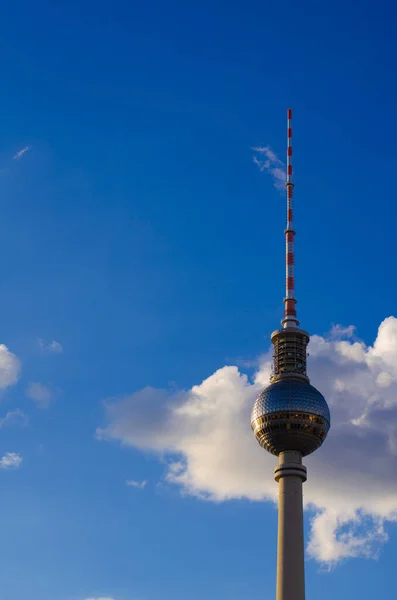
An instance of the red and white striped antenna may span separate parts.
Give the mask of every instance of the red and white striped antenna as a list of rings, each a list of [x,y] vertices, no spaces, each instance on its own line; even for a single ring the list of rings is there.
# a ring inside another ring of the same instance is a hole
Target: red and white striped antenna
[[[286,188],[287,210],[287,223],[285,231],[286,241],[286,295],[284,301],[285,306],[283,324],[284,328],[291,327],[296,327],[300,324],[296,316],[296,309],[294,269],[295,258],[294,251],[294,240],[295,232],[293,228],[293,191],[294,185],[292,181],[292,109],[287,109],[287,165]]]

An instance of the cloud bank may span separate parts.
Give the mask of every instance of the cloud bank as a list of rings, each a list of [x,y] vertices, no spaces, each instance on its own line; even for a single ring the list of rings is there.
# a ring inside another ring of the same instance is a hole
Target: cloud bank
[[[324,394],[331,409],[332,427],[324,446],[304,461],[308,469],[308,480],[304,486],[306,508],[311,511],[311,525],[307,551],[310,556],[330,566],[348,557],[376,557],[382,545],[387,539],[386,523],[397,520],[397,318],[389,317],[380,324],[377,336],[371,347],[354,337],[354,328],[335,326],[328,337],[313,335],[310,344],[309,372],[312,384]],[[128,396],[105,402],[106,425],[96,431],[99,439],[116,440],[123,444],[157,454],[166,461],[165,478],[184,492],[209,501],[219,502],[238,498],[259,501],[276,501],[277,487],[272,474],[277,459],[262,450],[256,442],[250,428],[250,412],[256,396],[268,382],[271,366],[270,351],[251,380],[235,366],[225,366],[191,389],[177,393],[148,387]]]

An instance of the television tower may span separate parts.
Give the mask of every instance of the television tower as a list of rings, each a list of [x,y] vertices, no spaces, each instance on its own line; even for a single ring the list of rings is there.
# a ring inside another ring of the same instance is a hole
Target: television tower
[[[278,542],[276,600],[305,600],[303,508],[302,483],[308,478],[306,468],[302,463],[302,457],[311,453],[321,446],[330,428],[330,414],[328,406],[322,394],[310,384],[306,369],[307,349],[310,338],[308,333],[298,327],[294,279],[294,246],[293,209],[292,202],[294,185],[292,179],[292,111],[288,108],[287,161],[286,196],[287,202],[287,222],[285,231],[286,245],[286,288],[284,317],[281,323],[283,327],[273,332],[270,337],[274,347],[274,367],[270,385],[261,392],[254,405],[251,417],[251,426],[257,440],[262,447],[279,458],[279,463],[275,470],[275,479],[279,484],[278,513]]]

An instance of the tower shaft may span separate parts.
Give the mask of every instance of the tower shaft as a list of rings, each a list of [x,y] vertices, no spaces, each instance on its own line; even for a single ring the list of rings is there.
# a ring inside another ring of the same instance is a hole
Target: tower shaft
[[[306,478],[306,469],[302,464],[302,457],[300,452],[292,451],[286,451],[279,454],[279,464],[275,469],[275,478],[279,485],[278,516],[278,536],[277,569],[276,600],[305,600],[304,561],[304,541],[302,485]]]

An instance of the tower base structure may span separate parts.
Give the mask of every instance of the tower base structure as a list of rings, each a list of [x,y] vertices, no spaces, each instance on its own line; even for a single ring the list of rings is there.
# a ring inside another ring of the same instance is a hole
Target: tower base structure
[[[294,451],[284,451],[279,454],[279,463],[275,470],[275,479],[279,484],[278,519],[278,543],[276,600],[305,600],[304,557],[303,497],[302,484],[307,478],[306,468],[302,464],[302,453]]]

